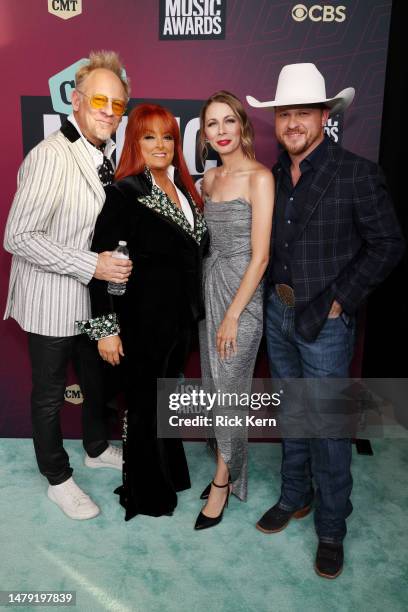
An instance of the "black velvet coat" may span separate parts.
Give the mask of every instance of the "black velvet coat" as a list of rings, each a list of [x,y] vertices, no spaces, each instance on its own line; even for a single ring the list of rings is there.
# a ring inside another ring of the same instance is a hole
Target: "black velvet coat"
[[[118,316],[125,356],[120,365],[125,391],[127,410],[124,427],[124,463],[123,486],[119,488],[120,500],[126,511],[126,521],[138,513],[156,516],[171,513],[177,505],[177,492],[190,487],[189,473],[181,440],[156,438],[156,378],[177,378],[182,371],[188,354],[190,334],[195,322],[204,315],[201,282],[202,258],[208,246],[208,233],[203,218],[175,172],[175,182],[188,199],[194,215],[195,226],[193,231],[180,210],[152,183],[150,174],[147,170],[142,174],[125,178],[106,189],[106,201],[97,221],[92,246],[93,251],[100,252],[116,248],[119,240],[126,240],[133,263],[133,269],[124,295],[112,297],[107,292],[107,283],[93,279],[90,284],[92,317],[103,317],[114,311]]]

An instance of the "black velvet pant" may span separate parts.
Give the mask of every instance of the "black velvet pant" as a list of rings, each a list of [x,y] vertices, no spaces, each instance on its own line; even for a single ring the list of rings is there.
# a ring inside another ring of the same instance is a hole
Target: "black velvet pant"
[[[69,463],[69,458],[64,448],[59,414],[64,402],[68,364],[72,360],[84,399],[82,411],[83,445],[89,456],[95,457],[102,453],[108,446],[104,421],[104,391],[101,370],[101,361],[98,354],[96,344],[83,335],[68,337],[54,337],[28,333],[28,340],[32,371],[32,387],[31,404],[34,448],[40,472],[46,477],[51,485],[60,484],[70,478],[73,471]]]
[[[138,514],[159,516],[172,513],[177,504],[177,492],[190,488],[190,478],[182,441],[178,439],[162,439],[157,437],[157,378],[178,378],[183,369],[189,351],[191,331],[190,327],[178,327],[168,323],[149,330],[147,325],[144,330],[122,336],[125,355],[122,363],[127,413],[125,420],[123,443],[124,462],[123,473],[123,486],[116,490],[120,497],[120,503],[126,508],[125,521]]]

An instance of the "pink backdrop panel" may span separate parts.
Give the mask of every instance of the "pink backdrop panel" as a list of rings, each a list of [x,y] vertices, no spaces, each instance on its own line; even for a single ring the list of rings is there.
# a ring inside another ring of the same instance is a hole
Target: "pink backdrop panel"
[[[378,153],[391,5],[391,0],[344,0],[343,20],[328,8],[325,14],[311,2],[304,1],[305,12],[296,13],[301,20],[294,19],[293,8],[298,3],[281,0],[226,0],[226,36],[219,40],[160,40],[159,35],[159,0],[129,0],[82,0],[82,14],[66,21],[49,13],[46,0],[23,2],[0,0],[0,66],[3,77],[3,94],[1,98],[2,136],[0,226],[4,227],[16,186],[16,175],[23,158],[22,97],[49,97],[48,79],[89,54],[90,49],[110,48],[120,52],[132,83],[132,97],[145,100],[186,101],[192,101],[193,108],[217,89],[228,89],[243,99],[250,94],[262,100],[273,99],[278,74],[283,64],[304,61],[315,62],[325,76],[328,94],[333,95],[346,86],[356,86],[356,101],[347,114],[343,129],[339,118],[339,136],[346,147],[373,160],[377,159]],[[29,415],[30,373],[25,336],[14,321],[1,322],[2,344],[0,430],[2,436],[29,436],[31,431]],[[257,157],[269,167],[275,161],[277,148],[273,133],[273,114],[248,108],[256,131]],[[72,436],[79,434],[79,406],[68,403],[64,409],[65,434]],[[10,255],[2,251],[0,255],[0,305],[4,309],[7,292]],[[196,356],[191,357],[189,368],[197,368]],[[339,2],[328,2],[327,6],[338,6]],[[29,106],[25,120],[30,121]],[[39,118],[33,113],[33,125]]]

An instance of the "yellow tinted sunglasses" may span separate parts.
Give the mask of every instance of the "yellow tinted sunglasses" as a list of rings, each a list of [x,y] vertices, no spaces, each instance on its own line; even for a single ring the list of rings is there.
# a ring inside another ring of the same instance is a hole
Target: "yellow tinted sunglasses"
[[[113,98],[109,99],[106,95],[97,93],[90,96],[79,90],[76,91],[82,95],[83,95],[89,99],[90,105],[93,109],[100,110],[104,108],[108,105],[109,100],[111,100],[112,112],[117,116],[121,116],[125,113],[126,109],[126,103],[124,100]]]

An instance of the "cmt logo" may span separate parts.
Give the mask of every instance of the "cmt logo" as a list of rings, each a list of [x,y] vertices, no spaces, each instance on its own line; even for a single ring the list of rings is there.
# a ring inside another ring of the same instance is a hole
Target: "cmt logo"
[[[83,396],[80,387],[76,384],[66,387],[64,397],[65,397],[65,401],[74,404],[79,404],[83,403]]]
[[[48,0],[48,12],[62,19],[66,20],[79,15],[82,13],[82,0]]]
[[[346,18],[346,6],[342,5],[337,6],[327,5],[314,5],[309,8],[302,4],[297,4],[292,9],[292,18],[299,23],[308,19],[314,22],[334,22],[332,21],[343,22]]]
[[[72,91],[75,87],[75,74],[80,67],[89,61],[85,58],[83,58],[66,68],[49,79],[49,86],[52,104],[55,113],[70,114],[72,110],[71,105],[71,97]]]

